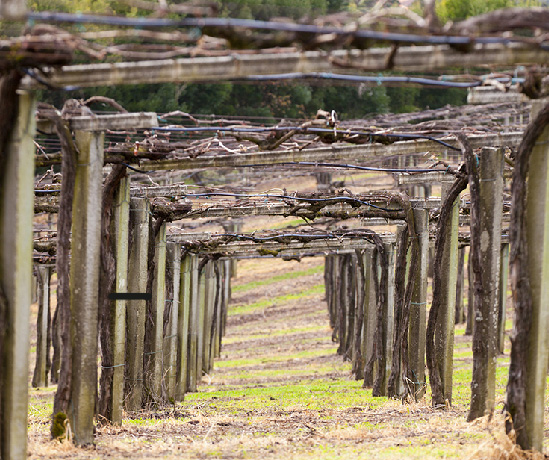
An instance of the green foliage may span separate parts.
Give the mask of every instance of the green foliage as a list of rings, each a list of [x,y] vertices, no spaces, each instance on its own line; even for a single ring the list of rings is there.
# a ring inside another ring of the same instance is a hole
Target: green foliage
[[[516,1],[512,0],[440,0],[436,6],[436,13],[443,24],[449,20],[457,21],[498,9],[518,6]]]

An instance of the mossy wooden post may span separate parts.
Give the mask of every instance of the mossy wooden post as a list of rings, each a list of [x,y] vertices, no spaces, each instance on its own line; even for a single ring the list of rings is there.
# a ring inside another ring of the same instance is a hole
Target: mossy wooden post
[[[189,339],[188,370],[189,374],[188,381],[188,391],[196,392],[197,386],[202,371],[198,369],[199,332],[200,324],[200,283],[199,258],[197,255],[191,255],[191,282],[190,280],[191,291],[189,329]]]
[[[201,381],[204,364],[204,350],[206,314],[206,271],[208,263],[202,267],[202,269],[199,274],[198,297],[198,308],[197,315],[198,319],[197,338],[196,370],[196,380],[197,384]]]
[[[127,336],[126,361],[126,410],[131,411],[141,410],[143,395],[143,361],[146,307],[146,300],[130,300],[126,302],[127,308],[126,314]],[[148,247],[150,210],[148,198],[131,198],[130,205],[130,224],[132,228],[132,239],[130,247],[128,282],[128,293],[145,293],[147,288]]]
[[[193,256],[186,254],[181,261],[180,277],[178,326],[177,355],[177,363],[176,384],[175,399],[179,401],[184,400],[184,395],[188,388],[189,364],[189,343],[191,303],[191,268]]]
[[[428,279],[427,274],[428,270],[429,236],[429,215],[427,210],[423,209],[413,209],[415,227],[419,240],[419,269],[413,275],[415,279],[410,308],[409,339],[409,368],[414,380],[414,394],[417,399],[423,397],[425,390],[425,361],[426,339],[426,308]]]
[[[71,331],[71,341],[73,346],[71,391],[68,417],[70,421],[75,445],[87,445],[93,443],[94,420],[97,389],[98,319],[98,287],[100,262],[103,162],[104,133],[77,131],[75,137],[78,153],[74,195],[72,211],[73,215],[70,278]]]
[[[372,358],[374,345],[374,336],[376,323],[377,309],[377,305],[373,278],[372,261],[373,253],[374,249],[371,247],[367,247],[364,252],[363,256],[364,264],[364,315],[362,337],[362,352],[364,359],[365,367],[369,363]],[[365,381],[363,386],[370,387],[373,385],[373,381]],[[364,375],[368,374],[364,371]]]
[[[530,336],[529,356],[527,361],[526,396],[526,432],[530,445],[522,448],[533,448],[541,451],[544,437],[544,411],[549,339],[549,305],[546,301],[549,297],[549,211],[548,207],[549,203],[549,128],[546,128],[538,139],[532,152],[529,165],[529,173],[527,185],[527,191],[528,197],[535,197],[527,200],[526,218],[530,284],[532,299],[532,318]],[[542,108],[546,101],[536,101],[532,111],[534,112]]]
[[[502,243],[500,255],[500,267],[499,288],[498,295],[499,299],[498,312],[498,349],[499,353],[504,353],[505,341],[506,306],[508,277],[509,273],[509,243]]]
[[[453,367],[454,333],[455,323],[455,308],[457,277],[458,237],[459,198],[454,203],[450,219],[446,229],[448,233],[441,264],[442,270],[441,278],[442,284],[441,290],[444,296],[438,316],[435,331],[435,351],[441,379],[444,397],[451,405],[452,397]],[[443,181],[442,186],[442,199],[444,200],[452,184],[452,181]]]
[[[6,300],[5,305],[0,306],[0,337],[1,343],[0,371],[0,457],[4,459],[22,460],[27,458],[27,425],[29,338],[29,322],[31,298],[32,258],[33,180],[34,170],[35,100],[32,93],[22,92],[18,95],[18,115],[11,138],[4,153],[5,161],[0,174],[1,187],[0,226],[2,234],[0,240],[0,285]]]
[[[128,293],[128,268],[129,246],[129,224],[130,202],[130,179],[127,175],[121,179],[115,199],[114,221],[116,234],[116,265],[115,292],[120,293]],[[113,321],[113,360],[114,364],[112,386],[112,423],[118,425],[122,424],[122,414],[124,398],[124,383],[126,344],[126,300],[116,300],[111,303],[114,310]]]
[[[155,250],[154,254],[155,260],[152,290],[152,312],[154,324],[154,329],[153,350],[146,354],[145,381],[149,392],[151,392],[153,399],[157,401],[162,399],[163,357],[163,322],[165,302],[166,298],[165,293],[166,259],[166,225],[164,222],[160,227],[155,240]]]
[[[480,227],[480,241],[475,243],[479,245],[482,271],[482,290],[478,305],[475,305],[475,323],[473,337],[473,377],[471,385],[472,393],[468,420],[472,420],[485,414],[493,412],[495,403],[495,389],[497,360],[499,296],[500,253],[501,249],[501,229],[503,201],[503,176],[504,158],[502,149],[487,147],[482,149],[480,160],[479,176],[480,196],[480,215],[478,216]]]
[[[167,247],[171,269],[172,283],[172,294],[169,324],[167,335],[164,340],[165,360],[164,364],[166,369],[167,381],[166,385],[168,398],[175,401],[176,391],[178,342],[179,318],[179,310],[181,278],[181,247],[174,243],[168,243]]]
[[[48,352],[47,342],[49,311],[50,307],[49,302],[50,295],[49,290],[51,271],[49,267],[38,265],[37,270],[38,309],[37,328],[36,363],[32,382],[32,386],[36,388],[42,388],[47,387],[47,373],[46,368]]]

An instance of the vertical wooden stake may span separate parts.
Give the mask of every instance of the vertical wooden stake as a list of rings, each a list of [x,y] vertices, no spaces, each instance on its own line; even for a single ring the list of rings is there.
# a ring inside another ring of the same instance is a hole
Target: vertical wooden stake
[[[184,395],[188,388],[189,362],[189,326],[191,306],[191,264],[192,256],[187,254],[182,258],[180,274],[179,308],[178,321],[178,339],[177,364],[176,391],[175,398],[179,401],[183,400]],[[179,252],[182,249],[178,248]]]
[[[426,339],[426,308],[428,279],[427,274],[428,270],[429,238],[429,215],[427,210],[423,209],[413,209],[414,221],[419,240],[419,270],[414,274],[415,280],[410,309],[409,338],[409,365],[410,371],[414,379],[413,387],[415,397],[419,398],[423,397],[425,390],[425,361]]]
[[[50,304],[49,306],[49,288],[51,271],[49,267],[39,265],[37,268],[38,307],[38,312],[37,327],[38,331],[37,336],[36,359],[36,363],[32,383],[32,387],[39,388],[47,387],[47,373],[46,368],[47,358],[49,351],[47,344],[48,325]]]
[[[206,373],[210,373],[212,367],[211,356],[211,346],[213,338],[212,335],[212,327],[215,298],[215,284],[214,267],[215,261],[209,261],[205,267],[205,283],[204,326],[204,337],[202,369]]]
[[[181,249],[179,245],[173,243],[169,243],[169,258],[172,269],[171,271],[173,280],[172,305],[169,326],[164,346],[167,351],[167,362],[164,363],[167,368],[167,388],[168,398],[175,400],[176,396],[177,378],[177,361],[178,347],[179,313],[180,292],[181,278]]]
[[[152,292],[152,312],[154,324],[154,338],[152,346],[154,348],[146,354],[145,359],[146,366],[145,377],[145,381],[150,392],[155,400],[162,400],[163,356],[163,322],[165,302],[166,249],[166,224],[162,223],[155,240],[155,265]]]
[[[470,409],[468,420],[470,421],[494,410],[497,357],[499,297],[498,298],[499,284],[501,240],[501,228],[503,201],[503,174],[504,158],[502,149],[488,148],[483,148],[480,160],[480,213],[477,217],[480,221],[480,241],[475,243],[479,245],[482,271],[482,289],[479,301],[479,305],[475,305],[475,323],[473,337],[473,378],[471,386],[472,391]]]
[[[364,359],[365,366],[369,363],[373,355],[374,337],[374,333],[376,325],[376,317],[377,305],[373,279],[372,263],[373,247],[367,247],[364,252],[363,258],[364,262],[364,315],[362,337],[362,352]],[[368,381],[364,380],[364,387],[371,387],[374,381]],[[364,371],[364,375],[368,374]]]
[[[205,348],[204,344],[205,340],[206,310],[206,272],[209,261],[202,269],[199,276],[198,297],[198,308],[197,353],[196,360],[197,358],[196,371],[196,379],[197,385],[201,380],[204,367],[204,352]]]
[[[509,243],[502,243],[501,247],[500,260],[499,304],[498,321],[498,349],[500,353],[504,353],[505,341],[506,306],[508,277],[509,273]]]
[[[387,255],[388,265],[388,281],[386,301],[383,311],[383,329],[382,334],[385,352],[383,358],[384,366],[385,370],[384,379],[381,396],[387,396],[387,385],[391,370],[393,355],[393,341],[395,313],[394,310],[395,283],[395,243],[384,243],[385,250]]]
[[[548,151],[549,139],[549,128],[546,128],[538,139],[531,155],[527,188],[527,195],[535,199],[528,199],[526,212],[527,226],[527,237],[529,265],[529,276],[532,299],[532,322],[530,336],[529,356],[527,361],[526,396],[526,432],[531,446],[521,446],[525,448],[533,448],[541,451],[544,437],[544,419],[545,395],[549,340],[549,306],[547,302],[549,295],[549,159]],[[546,101],[536,101],[539,110]]]
[[[127,175],[121,179],[116,197],[114,215],[116,235],[116,267],[115,290],[119,293],[126,293],[128,287],[129,230],[130,192],[130,179]],[[113,370],[112,393],[112,424],[122,425],[122,415],[124,396],[125,353],[126,329],[126,300],[114,300],[113,305],[114,310],[113,321],[113,361],[115,366]]]
[[[442,381],[443,393],[444,398],[451,404],[452,400],[453,365],[454,334],[455,322],[455,308],[457,276],[458,236],[459,200],[457,199],[454,203],[451,217],[446,231],[448,232],[447,241],[442,260],[442,287],[441,289],[444,294],[444,300],[441,305],[437,320],[435,334],[435,346],[440,375]],[[451,186],[452,182],[442,182],[442,194],[443,200]]]
[[[141,409],[143,393],[143,357],[146,311],[146,300],[131,300],[126,302],[127,308],[126,314],[127,320],[126,376],[126,409],[130,411],[136,411]],[[128,291],[132,293],[145,293],[147,286],[148,250],[149,230],[149,200],[144,198],[131,198],[130,204],[132,233],[133,237],[131,242],[129,260]]]
[[[190,280],[190,292],[191,298],[189,328],[189,339],[188,370],[189,374],[188,379],[188,391],[195,392],[197,389],[197,384],[201,374],[201,369],[198,369],[199,330],[200,326],[199,302],[200,292],[200,274],[198,269],[199,259],[197,255],[191,255],[190,270],[191,277]]]
[[[93,444],[94,419],[97,388],[97,364],[98,342],[97,324],[98,320],[98,291],[101,235],[101,212],[104,133],[82,131],[75,134],[76,143],[79,150],[74,193],[70,275],[71,309],[71,339],[73,348],[72,363],[72,382],[68,417],[70,421],[75,444],[80,445]]]
[[[29,324],[31,293],[32,259],[33,179],[34,169],[35,101],[33,93],[21,92],[18,97],[19,111],[14,130],[6,150],[4,167],[0,174],[1,185],[0,228],[0,287],[4,298],[0,307],[0,338],[3,342],[0,346],[0,431],[0,457],[12,460],[22,460],[27,458],[27,417],[28,385]]]

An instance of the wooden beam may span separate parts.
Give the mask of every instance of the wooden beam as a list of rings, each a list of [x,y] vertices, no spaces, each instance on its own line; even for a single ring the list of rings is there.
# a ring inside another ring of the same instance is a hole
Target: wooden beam
[[[545,64],[549,59],[549,51],[534,47],[528,44],[513,43],[509,44],[477,44],[466,54],[447,45],[429,46],[401,46],[395,54],[390,47],[363,50],[302,51],[279,53],[240,54],[236,52],[228,56],[214,57],[204,57],[128,62],[73,65],[51,70],[46,79],[51,86],[65,86],[74,85],[82,87],[107,86],[126,84],[208,81],[221,81],[255,75],[273,75],[282,73],[305,72],[337,72],[344,68],[346,72],[382,71],[387,69],[387,58],[394,53],[392,70],[410,72],[428,72],[448,68],[461,68],[495,66],[500,67],[533,64]],[[23,82],[24,88],[39,88],[40,84],[27,76]]]
[[[233,168],[257,165],[274,165],[283,163],[302,162],[320,162],[351,161],[356,164],[394,156],[416,154],[429,152],[438,153],[447,150],[444,146],[430,140],[419,139],[417,140],[396,142],[389,145],[385,145],[376,143],[352,146],[336,144],[326,147],[298,150],[256,152],[233,155],[200,156],[196,158],[186,158],[146,161],[140,163],[140,169],[147,171],[158,170],[186,170],[212,168]],[[522,138],[522,132],[506,133],[473,135],[468,138],[474,149],[489,146],[495,147],[506,146],[518,146]],[[451,145],[457,147],[457,141],[452,137],[441,139]]]
[[[158,127],[158,118],[156,113],[152,112],[141,112],[139,113],[121,113],[102,115],[72,117],[69,121],[71,129],[75,131],[96,131],[119,130],[142,129]],[[38,119],[37,124],[39,131],[49,134],[54,134],[53,126],[50,120],[42,119]]]

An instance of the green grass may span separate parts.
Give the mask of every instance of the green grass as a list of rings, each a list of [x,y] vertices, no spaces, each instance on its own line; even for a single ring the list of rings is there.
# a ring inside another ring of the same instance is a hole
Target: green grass
[[[281,329],[275,330],[260,334],[246,335],[235,335],[223,339],[223,344],[230,344],[243,342],[253,340],[275,337],[296,335],[309,332],[326,331],[330,331],[330,328],[326,325],[317,325],[313,326],[299,327],[287,329]]]
[[[228,314],[230,316],[252,313],[258,310],[263,310],[279,303],[283,303],[301,299],[323,293],[324,291],[324,284],[320,284],[299,292],[283,295],[268,299],[263,299],[259,301],[249,304],[237,305],[233,307],[230,307]]]
[[[267,357],[232,360],[221,361],[215,364],[215,368],[228,368],[232,367],[255,366],[270,363],[276,363],[298,359],[302,359],[328,355],[333,355],[337,352],[337,347],[330,348],[317,350],[310,350],[297,352],[290,355],[272,355]]]
[[[304,270],[284,273],[265,280],[255,281],[250,282],[245,284],[232,286],[232,292],[235,293],[240,292],[244,292],[263,286],[286,280],[293,279],[301,277],[308,276],[319,273],[322,273],[324,269],[324,264]]]
[[[265,388],[248,388],[223,391],[215,391],[186,394],[185,400],[182,404],[182,408],[199,405],[203,407],[212,409],[239,410],[251,410],[272,407],[286,410],[299,408],[317,410],[332,408],[341,410],[358,407],[373,409],[382,405],[386,402],[386,398],[373,398],[371,390],[362,388],[362,382],[351,380],[305,380],[297,384],[287,384]]]

